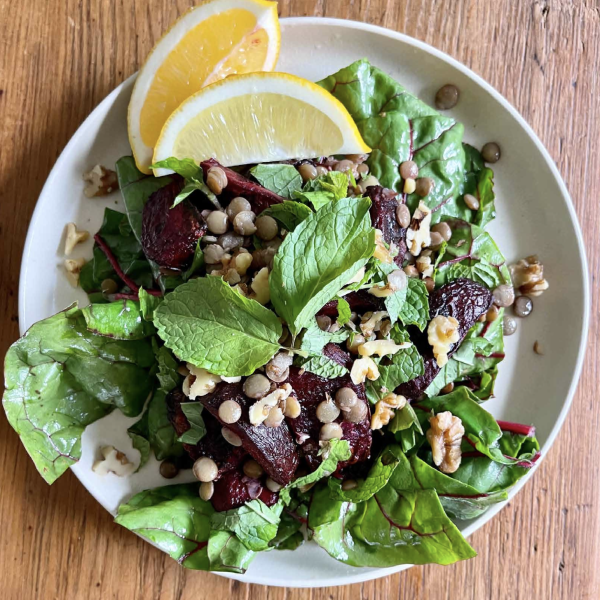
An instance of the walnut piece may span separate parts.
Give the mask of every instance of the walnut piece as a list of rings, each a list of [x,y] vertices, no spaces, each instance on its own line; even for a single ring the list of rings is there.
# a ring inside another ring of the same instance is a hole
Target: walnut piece
[[[384,240],[382,232],[379,229],[375,229],[375,237],[376,247],[374,252],[373,257],[380,261],[380,262],[389,264],[393,263],[394,253],[393,255],[395,249],[393,243],[388,248]]]
[[[199,368],[189,363],[188,362],[187,367],[190,373],[184,380],[182,388],[184,394],[192,400],[198,397],[207,395],[215,390],[217,384],[221,381],[221,377],[215,374],[209,372],[203,368]]]
[[[269,277],[269,268],[264,267],[256,273],[250,286],[253,292],[253,298],[261,304],[263,305],[267,304],[270,300]]]
[[[375,340],[364,343],[358,346],[358,351],[359,355],[368,357],[374,355],[382,356],[387,355],[395,355],[399,350],[407,348],[412,345],[409,341],[401,344],[397,344],[392,340],[384,339],[382,340]]]
[[[107,169],[101,165],[97,164],[90,171],[83,174],[83,180],[87,183],[84,189],[84,193],[88,198],[104,196],[119,188],[117,175],[114,171]]]
[[[522,259],[509,267],[513,286],[523,294],[531,296],[540,296],[549,286],[548,282],[544,279],[544,268],[537,256],[533,255]]]
[[[257,426],[263,423],[267,418],[272,409],[279,408],[283,411],[285,411],[286,405],[286,399],[289,397],[293,390],[290,384],[286,383],[280,388],[276,389],[259,400],[252,405],[249,410],[249,420],[252,425]]]
[[[101,448],[102,459],[95,461],[92,467],[92,471],[101,476],[105,476],[109,473],[113,473],[120,477],[128,476],[134,472],[135,465],[128,460],[126,455],[112,446],[105,446]]]
[[[423,201],[421,201],[414,213],[409,227],[406,233],[406,241],[408,250],[414,257],[419,256],[422,249],[431,246],[430,228],[431,222],[431,211]]]
[[[360,324],[360,328],[363,335],[367,338],[380,329],[381,323],[385,318],[389,316],[386,311],[377,311],[372,313],[367,313],[362,317],[364,318],[370,314],[369,318]]]
[[[402,409],[406,404],[406,397],[392,393],[389,393],[382,399],[377,402],[371,420],[371,429],[374,430],[379,429],[388,424],[395,414],[394,410]]]
[[[440,471],[448,474],[453,473],[459,468],[461,461],[461,446],[462,438],[465,432],[461,419],[446,411],[429,418],[430,428],[426,433],[426,437],[432,449],[433,459],[435,465],[439,467]]]
[[[79,283],[79,278],[81,270],[86,263],[86,261],[83,257],[78,259],[66,259],[64,263],[67,278],[70,284],[74,287],[78,287]]]
[[[433,353],[439,367],[443,367],[448,361],[448,353],[452,345],[459,341],[458,321],[453,317],[447,317],[439,315],[433,318],[430,322],[427,331],[429,344],[433,347]]]
[[[72,252],[75,246],[80,243],[85,242],[89,237],[89,232],[84,230],[78,230],[75,223],[67,223],[66,229],[65,244],[65,250],[64,248],[65,255],[69,256]]]
[[[354,361],[351,371],[350,376],[354,384],[357,385],[365,382],[366,378],[372,381],[379,379],[380,373],[376,363],[369,357],[364,357]]]

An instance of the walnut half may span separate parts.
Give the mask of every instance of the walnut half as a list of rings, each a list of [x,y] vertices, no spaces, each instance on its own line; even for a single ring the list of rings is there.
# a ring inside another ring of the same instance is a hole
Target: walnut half
[[[394,415],[394,410],[402,409],[406,404],[406,397],[394,393],[390,393],[376,403],[374,412],[371,419],[371,430],[381,429],[384,426],[389,424]]]
[[[114,171],[107,169],[101,165],[98,164],[89,171],[83,174],[83,179],[86,183],[84,193],[88,198],[104,196],[119,188],[117,175]]]
[[[458,331],[459,323],[454,317],[439,316],[434,317],[430,322],[427,331],[429,344],[432,346],[433,352],[439,367],[443,367],[448,361],[448,353],[454,343],[458,342],[460,336]]]
[[[513,284],[521,293],[531,296],[540,296],[549,286],[548,282],[544,279],[544,267],[537,256],[533,255],[520,260],[515,264],[510,265],[509,267]]]
[[[434,463],[444,473],[448,474],[453,473],[459,468],[461,461],[461,446],[462,438],[465,432],[461,419],[446,411],[438,414],[429,418],[430,428],[426,433],[426,437],[432,449]]]

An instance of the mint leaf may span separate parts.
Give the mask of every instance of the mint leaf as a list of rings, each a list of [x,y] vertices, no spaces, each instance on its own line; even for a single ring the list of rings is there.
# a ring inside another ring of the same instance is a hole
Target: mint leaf
[[[319,211],[324,206],[325,206],[336,200],[334,193],[323,191],[306,192],[302,191],[300,192],[295,192],[293,195],[294,200],[300,200],[306,204],[310,204],[314,207],[315,211]]]
[[[319,309],[328,301],[335,296],[342,286],[363,266],[374,251],[374,234],[369,215],[370,201],[363,199],[342,199],[329,204],[303,221],[294,231],[287,235],[275,256],[273,270],[269,279],[272,303],[278,315],[286,321],[292,333],[296,334],[309,323]]]
[[[149,372],[156,362],[149,340],[122,341],[92,334],[87,329],[83,314],[75,304],[64,311],[35,324],[9,348],[5,361],[5,390],[3,404],[9,422],[16,431],[39,472],[48,483],[52,483],[70,466],[79,460],[81,453],[81,436],[86,426],[103,417],[117,407],[127,416],[133,417],[140,413],[153,385]]]
[[[159,336],[178,358],[219,375],[232,376],[251,375],[255,369],[269,361],[280,347],[278,341],[282,332],[281,323],[275,314],[255,301],[241,296],[220,278],[210,276],[191,280],[165,296],[163,303],[156,309],[154,320]]]
[[[316,470],[306,476],[300,477],[289,484],[280,491],[280,500],[285,505],[289,504],[291,500],[291,491],[316,482],[324,478],[329,477],[336,471],[338,463],[349,459],[351,455],[351,450],[347,440],[334,439],[325,444],[321,451],[322,461]]]
[[[171,170],[187,179],[197,178],[202,175],[202,169],[193,159],[189,158],[180,159],[173,157],[171,157],[152,164],[149,168],[152,170],[160,169],[161,168]]]
[[[386,310],[389,314],[389,318],[392,324],[396,323],[399,319],[402,313],[404,306],[407,301],[409,286],[408,288],[408,281],[406,286],[402,289],[398,290],[391,295],[385,298],[384,302]],[[409,309],[409,315],[412,314],[413,307]]]
[[[154,311],[163,300],[163,297],[159,296],[155,296],[148,293],[144,288],[140,288],[138,294],[140,309],[142,315],[145,320],[152,322],[154,317]]]
[[[319,356],[311,357],[300,365],[304,370],[315,374],[327,379],[334,379],[348,374],[348,369],[334,361],[323,355]]]
[[[349,181],[348,174],[336,171],[329,171],[328,173],[319,176],[312,180],[307,181],[303,188],[303,192],[309,193],[318,192],[323,192],[331,194],[333,200],[338,200],[347,197]]]
[[[302,189],[302,178],[299,172],[294,166],[286,164],[260,164],[250,169],[250,174],[264,187],[287,199],[291,199],[293,192]]]
[[[343,343],[349,336],[348,330],[341,329],[333,333],[321,330],[315,320],[303,333],[300,349],[305,351],[314,356],[320,356],[325,345],[329,343]]]
[[[423,332],[429,320],[429,314],[428,293],[425,284],[420,280],[416,278],[408,278],[407,287],[407,294],[405,302],[401,306],[399,314],[399,318],[405,326],[416,325]]]
[[[363,502],[369,499],[387,484],[395,469],[398,465],[403,455],[401,448],[397,445],[393,444],[385,448],[374,462],[365,478],[358,479],[356,487],[350,490],[343,490],[341,480],[332,477],[328,479],[328,484],[332,499],[351,502]]]
[[[217,512],[213,514],[211,521],[212,528],[221,531],[228,531],[234,533],[240,541],[249,549],[255,551],[266,550],[269,546],[269,542],[276,536],[279,524],[282,507],[279,503],[269,509],[261,500],[255,499],[238,508],[222,512]]]
[[[190,425],[190,429],[186,431],[183,435],[178,438],[179,442],[195,445],[206,435],[206,428],[202,417],[203,405],[199,402],[182,402],[180,406]]]
[[[307,206],[298,202],[284,201],[283,203],[275,204],[262,212],[261,216],[265,215],[273,217],[283,228],[290,232],[294,230],[302,221],[312,214],[312,210]]]
[[[400,350],[390,357],[384,357],[379,364],[380,377],[374,381],[368,381],[366,387],[367,396],[371,402],[375,402],[384,397],[388,392],[392,392],[401,384],[416,378],[424,373],[424,366],[423,359],[415,346],[411,346]],[[411,341],[408,332],[396,324],[390,332],[391,339],[398,344]]]
[[[88,331],[92,333],[120,340],[137,340],[153,335],[156,331],[153,325],[143,318],[139,303],[131,300],[123,300],[104,304],[91,304],[81,310],[85,319]]]
[[[119,506],[115,522],[152,542],[173,558],[183,567],[198,570],[210,570],[207,548],[211,526],[211,518],[215,512],[210,503],[202,500],[198,494],[198,484],[166,486],[138,493],[126,503]]]
[[[348,323],[351,319],[351,309],[349,304],[343,297],[337,296],[337,306],[338,314],[337,321],[338,325],[342,326]]]

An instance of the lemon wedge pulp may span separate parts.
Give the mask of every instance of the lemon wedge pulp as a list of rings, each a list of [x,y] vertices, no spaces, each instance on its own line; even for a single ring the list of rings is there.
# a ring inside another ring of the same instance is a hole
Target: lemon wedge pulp
[[[148,174],[154,147],[164,123],[172,112],[185,100],[203,87],[233,74],[273,70],[279,54],[280,36],[276,3],[263,0],[208,0],[184,14],[157,43],[138,74],[129,106],[128,119],[129,138],[138,168]]]
[[[244,75],[233,76],[205,88],[186,100],[167,120],[155,148],[154,162],[173,156],[179,158],[192,158],[198,162],[213,157],[222,164],[228,166],[277,161],[295,158],[301,159],[334,154],[356,154],[370,151],[345,107],[329,93],[310,81],[284,73],[253,73]],[[169,173],[164,169],[154,171],[158,175]]]

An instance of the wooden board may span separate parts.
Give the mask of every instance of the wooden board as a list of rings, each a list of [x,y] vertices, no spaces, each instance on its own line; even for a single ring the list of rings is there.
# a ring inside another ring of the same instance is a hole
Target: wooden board
[[[5,599],[193,599],[250,598],[258,600],[401,599],[596,599],[600,593],[600,494],[599,306],[595,295],[587,361],[574,405],[556,444],[536,474],[511,505],[470,539],[480,557],[451,567],[425,566],[374,582],[340,588],[305,590],[268,588],[231,582],[215,575],[184,571],[165,555],[115,524],[69,471],[50,488],[42,481],[4,416],[0,416],[0,589]],[[319,0],[281,0],[280,15],[322,15],[367,21],[407,33],[449,53],[489,81],[519,109],[546,145],[569,185],[584,232],[595,289],[600,273],[600,66],[600,4],[594,0]],[[44,181],[63,147],[94,106],[139,66],[164,29],[192,3],[184,0],[0,0],[0,291],[0,354],[18,336],[17,295],[22,248],[29,220]]]

